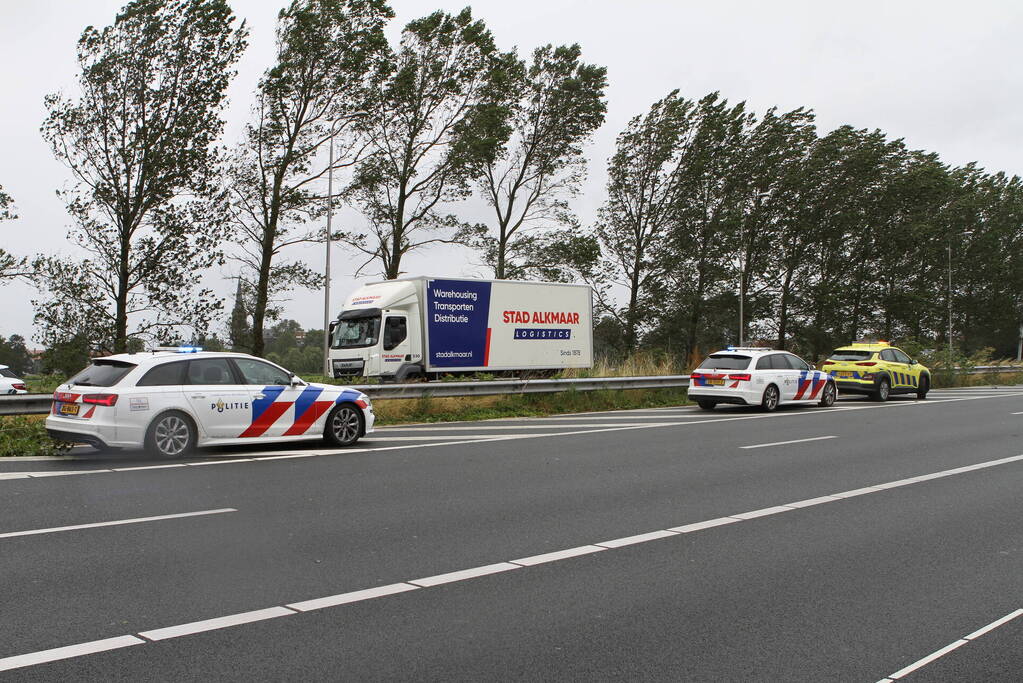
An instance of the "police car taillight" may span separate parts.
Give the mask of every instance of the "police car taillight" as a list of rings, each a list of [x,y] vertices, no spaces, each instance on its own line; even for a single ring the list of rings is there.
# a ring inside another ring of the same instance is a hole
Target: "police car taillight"
[[[27,391],[26,385],[21,383],[13,383],[12,385],[15,390]]]
[[[87,394],[82,396],[82,402],[92,404],[106,406],[113,406],[117,403],[118,394],[104,394]]]
[[[731,380],[748,381],[752,378],[750,373],[737,373],[735,374],[729,374],[727,378]]]

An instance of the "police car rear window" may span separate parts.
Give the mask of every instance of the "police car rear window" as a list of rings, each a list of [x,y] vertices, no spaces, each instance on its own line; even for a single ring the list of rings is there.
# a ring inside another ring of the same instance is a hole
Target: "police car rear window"
[[[750,356],[727,354],[713,354],[704,360],[698,367],[701,369],[722,369],[727,370],[746,369],[749,365],[751,358]]]
[[[828,359],[834,361],[859,361],[869,359],[874,353],[874,351],[868,350],[835,350]]]
[[[12,371],[7,368],[0,368],[0,376],[11,378],[17,378],[18,376]]]
[[[136,364],[118,360],[95,359],[92,364],[71,378],[68,383],[81,386],[87,386],[108,387],[116,384],[136,366]]]

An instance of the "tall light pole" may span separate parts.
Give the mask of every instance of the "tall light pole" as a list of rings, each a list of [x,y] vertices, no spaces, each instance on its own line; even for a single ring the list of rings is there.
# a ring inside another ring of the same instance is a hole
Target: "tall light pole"
[[[329,141],[328,189],[327,198],[325,269],[324,302],[323,351],[323,374],[327,377],[332,376],[329,355],[330,294],[330,261],[331,247],[333,202],[332,179],[332,174],[334,162],[334,137],[338,120],[331,127]]]

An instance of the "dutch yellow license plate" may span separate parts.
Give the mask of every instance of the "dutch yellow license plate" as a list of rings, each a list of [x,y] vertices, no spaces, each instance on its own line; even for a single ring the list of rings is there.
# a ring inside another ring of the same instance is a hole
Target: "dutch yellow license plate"
[[[854,377],[854,373],[853,372],[845,371],[839,371],[841,372],[837,372],[837,376],[840,377],[846,378],[850,378]]]
[[[710,385],[722,385],[724,384],[724,380],[722,379],[710,379],[706,382]]]
[[[80,406],[74,403],[62,403],[59,409],[59,413],[63,415],[78,415]]]

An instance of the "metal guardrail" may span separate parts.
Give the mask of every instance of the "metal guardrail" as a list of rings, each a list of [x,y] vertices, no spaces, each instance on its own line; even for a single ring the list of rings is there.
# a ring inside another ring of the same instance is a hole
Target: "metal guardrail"
[[[364,393],[375,399],[410,399],[428,397],[486,396],[537,393],[552,393],[568,391],[617,390],[688,387],[689,375],[667,376],[597,378],[552,380],[548,379],[449,382],[445,381],[402,384],[355,385],[351,387]],[[0,415],[48,414],[51,408],[52,394],[24,394],[11,396],[0,396]]]
[[[404,384],[390,384],[356,385],[352,387],[376,399],[410,399],[426,397],[448,397],[481,396],[541,393],[553,393],[568,391],[620,390],[688,387],[689,375],[617,377],[610,378],[505,380],[455,382],[431,382]],[[19,415],[46,414],[50,411],[52,394],[25,394],[0,396],[0,415]],[[1023,373],[1023,366],[977,366],[969,371],[957,370],[960,374],[976,375],[1008,372]]]
[[[360,385],[351,387],[377,399],[395,399],[406,398],[479,396],[559,392],[568,391],[619,390],[686,387],[690,384],[688,375],[627,377],[571,379],[492,380],[457,382],[434,382],[403,384]]]
[[[0,395],[0,415],[21,415],[46,414],[50,412],[52,401],[52,394],[23,394],[19,395]]]

